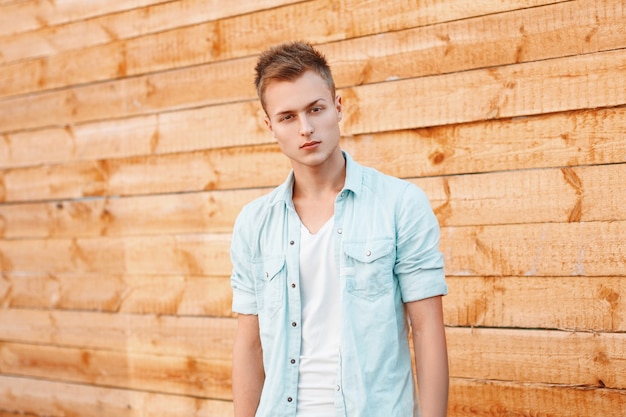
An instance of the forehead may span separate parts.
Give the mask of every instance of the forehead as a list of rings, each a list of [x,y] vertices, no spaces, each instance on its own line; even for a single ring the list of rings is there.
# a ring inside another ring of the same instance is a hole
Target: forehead
[[[330,89],[322,77],[312,71],[307,71],[296,79],[292,81],[273,80],[267,86],[265,90],[264,97],[265,107],[270,115],[287,111],[294,111],[299,110],[320,99],[333,102],[334,98]]]

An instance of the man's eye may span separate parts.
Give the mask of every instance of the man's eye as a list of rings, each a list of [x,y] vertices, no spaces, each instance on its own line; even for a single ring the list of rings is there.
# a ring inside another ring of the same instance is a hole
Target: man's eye
[[[291,115],[283,115],[285,116],[281,117],[280,121],[288,121],[292,119],[294,117]]]
[[[314,113],[321,111],[323,109],[320,107],[315,107],[311,109],[311,112]]]

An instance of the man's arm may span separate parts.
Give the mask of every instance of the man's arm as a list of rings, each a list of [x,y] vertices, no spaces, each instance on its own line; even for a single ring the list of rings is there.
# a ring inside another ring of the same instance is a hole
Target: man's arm
[[[447,350],[442,308],[441,295],[417,301],[406,303],[408,314],[410,319],[413,338],[416,368],[420,403],[423,417],[445,417],[447,409],[449,378]]]
[[[265,377],[262,350],[260,339],[258,316],[239,314],[233,353],[232,376],[232,386],[235,417],[254,417],[259,404],[262,389]]]

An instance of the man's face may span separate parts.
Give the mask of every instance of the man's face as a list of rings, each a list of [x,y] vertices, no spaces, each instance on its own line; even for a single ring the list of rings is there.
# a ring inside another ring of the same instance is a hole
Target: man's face
[[[273,136],[277,141],[283,153],[291,160],[293,165],[301,165],[313,167],[321,165],[335,152],[339,152],[340,129],[338,124],[341,119],[341,97],[333,97],[325,81],[313,71],[308,71],[294,81],[273,81],[266,88],[264,96],[267,115],[265,121]]]

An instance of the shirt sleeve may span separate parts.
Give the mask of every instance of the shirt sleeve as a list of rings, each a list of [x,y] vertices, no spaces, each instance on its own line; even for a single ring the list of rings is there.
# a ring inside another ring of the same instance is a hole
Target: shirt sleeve
[[[440,232],[439,224],[426,195],[421,189],[412,183],[408,183],[397,211],[397,250],[394,271],[399,281],[403,302],[415,301],[435,296],[447,294],[448,289],[445,279],[443,255],[439,250]]]
[[[239,215],[234,226],[230,252],[233,267],[230,281],[233,292],[232,303],[232,311],[236,313],[257,315],[258,313],[256,298],[254,277],[251,267],[251,257],[249,247],[250,238],[249,233],[250,227],[246,227],[247,223],[247,217],[244,209]]]

